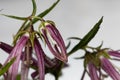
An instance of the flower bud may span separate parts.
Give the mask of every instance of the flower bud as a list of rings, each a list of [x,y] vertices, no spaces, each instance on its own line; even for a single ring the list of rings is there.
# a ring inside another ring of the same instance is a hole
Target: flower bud
[[[44,24],[42,30],[42,34],[45,41],[48,47],[54,56],[58,59],[64,62],[67,62],[66,48],[62,37],[58,30],[53,23],[49,22],[44,22]]]

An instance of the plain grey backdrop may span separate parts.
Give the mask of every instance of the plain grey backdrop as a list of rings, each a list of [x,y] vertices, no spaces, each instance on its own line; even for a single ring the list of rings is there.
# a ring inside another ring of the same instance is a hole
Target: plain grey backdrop
[[[103,15],[104,17],[103,22],[100,29],[98,33],[95,37],[89,44],[89,45],[94,46],[98,46],[102,41],[104,42],[103,47],[106,47],[118,50],[120,49],[120,25],[120,0],[61,0],[57,6],[46,16],[43,18],[46,20],[51,20],[55,22],[57,26],[57,27],[62,35],[66,44],[68,43],[68,42],[67,38],[73,36],[80,37],[82,38],[94,25]],[[31,0],[0,0],[0,10],[2,9],[4,10],[0,11],[0,14],[7,14],[19,16],[28,16],[31,14],[32,8]],[[11,44],[13,39],[12,36],[16,33],[20,26],[23,22],[5,17],[4,16],[0,16],[0,41],[6,42],[10,44]],[[82,60],[76,60],[73,58],[81,56],[83,53],[82,51],[78,51],[70,57],[68,62],[70,65],[70,67],[63,70],[64,75],[59,79],[62,80],[80,80],[80,78],[82,74],[83,69],[83,65]],[[56,0],[36,0],[37,6],[37,14],[43,11],[52,5]],[[0,62],[3,63],[8,55],[1,50],[0,51]],[[46,80],[54,80],[54,77],[47,73]],[[71,48],[78,42],[74,41],[73,41]],[[87,76],[85,80],[89,80],[89,78]]]

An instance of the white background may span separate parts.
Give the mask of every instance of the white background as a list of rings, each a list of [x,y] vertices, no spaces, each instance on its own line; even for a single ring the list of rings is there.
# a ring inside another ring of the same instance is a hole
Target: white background
[[[44,19],[49,20],[51,20],[55,22],[64,39],[66,44],[68,43],[68,42],[67,38],[73,36],[79,37],[83,37],[94,25],[103,15],[104,17],[103,22],[100,29],[98,33],[95,37],[90,43],[89,45],[93,46],[97,46],[102,42],[100,41],[104,41],[104,43],[103,47],[106,47],[111,48],[116,50],[120,49],[120,34],[120,0],[61,0],[57,6],[45,17],[44,18]],[[19,16],[29,16],[32,10],[32,7],[31,0],[0,0],[0,9],[4,9],[0,12],[0,14],[7,14]],[[17,31],[22,23],[22,21],[20,21],[0,16],[0,41],[2,41],[11,44],[13,39],[12,38],[12,37]],[[69,58],[69,62],[70,66],[68,69],[65,69],[63,70],[64,74],[60,79],[61,80],[80,80],[80,77],[82,73],[83,68],[81,60],[76,60],[72,59],[75,57],[79,57],[82,54],[84,54],[80,51],[77,52]],[[45,10],[46,9],[53,4],[56,0],[36,0],[38,11],[37,9],[37,14]],[[5,61],[7,54],[5,54],[1,49],[0,52],[0,62],[2,63]],[[48,75],[47,74],[46,80],[53,80],[54,78]],[[77,44],[75,43],[77,42],[73,41],[73,45]],[[89,80],[87,77],[86,80]]]

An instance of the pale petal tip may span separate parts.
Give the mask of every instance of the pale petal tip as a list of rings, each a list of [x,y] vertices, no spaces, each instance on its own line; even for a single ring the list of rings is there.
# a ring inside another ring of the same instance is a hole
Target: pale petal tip
[[[29,33],[27,31],[24,35],[28,37],[29,37]]]

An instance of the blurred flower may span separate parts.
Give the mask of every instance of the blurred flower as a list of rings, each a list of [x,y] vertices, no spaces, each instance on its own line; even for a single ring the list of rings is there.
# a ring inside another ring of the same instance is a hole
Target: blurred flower
[[[118,72],[109,60],[105,58],[102,58],[101,61],[101,66],[104,71],[114,80],[119,80],[120,78],[120,74]]]
[[[85,69],[88,73],[88,75],[89,75],[91,80],[103,80],[106,76],[110,76],[113,80],[119,80],[120,78],[120,74],[117,70],[117,69],[112,63],[110,60],[112,60],[112,56],[117,57],[119,57],[120,59],[120,53],[117,51],[109,51],[102,49],[104,50],[93,51],[92,53],[88,52],[86,54],[84,57],[85,57],[84,63],[85,67]],[[81,76],[84,77],[84,76],[85,75]],[[87,69],[88,66],[88,71]],[[83,78],[81,79],[83,80]]]
[[[12,51],[13,47],[10,45],[3,42],[0,42],[0,48],[6,52],[9,53]]]
[[[42,29],[42,34],[44,38],[46,43],[48,46],[48,47],[54,56],[58,59],[64,62],[67,62],[66,48],[63,40],[61,35],[58,30],[53,23],[48,21],[47,23],[47,21],[43,23],[42,27],[41,31]]]
[[[40,80],[44,80],[45,73],[52,73],[52,74],[55,72],[51,72],[52,70],[56,72],[57,72],[61,69],[58,70],[59,67],[60,69],[63,64],[61,64],[61,62],[55,58],[54,59],[50,59],[49,57],[45,55],[38,40],[37,39],[36,37],[34,40],[34,45],[35,53],[37,57],[37,59],[33,59],[35,58],[31,57],[32,64],[31,62],[30,66],[35,69],[35,73],[34,71],[31,75],[33,79],[39,79],[40,77]],[[0,42],[0,48],[6,52],[11,55],[12,54],[11,51],[15,48],[10,45],[3,42]],[[26,61],[26,56],[24,51],[22,51],[21,57],[22,63],[25,63],[23,61]],[[64,64],[64,67],[63,68],[68,66],[68,64]],[[19,40],[16,45],[17,46],[19,47]],[[21,71],[21,77],[24,76]],[[27,45],[27,40],[26,43]],[[19,66],[14,66],[17,67]],[[27,65],[26,63],[25,65]]]
[[[108,51],[108,54],[116,58],[117,60],[117,58],[120,59],[120,52],[118,51],[110,50],[112,51]]]
[[[5,77],[5,80],[16,80],[16,77],[18,73],[18,69],[20,61],[20,56],[21,58],[23,48],[24,48],[26,43],[29,38],[28,35],[23,35],[25,36],[22,36],[13,49],[7,59],[5,63],[5,64],[11,59],[15,57],[16,57],[16,59],[14,63],[12,64],[7,73]]]
[[[44,60],[44,56],[43,55],[44,53],[38,40],[37,39],[36,37],[34,40],[34,47],[36,54],[36,56],[38,60],[37,59],[38,68],[39,76],[39,80],[44,80],[45,74]]]
[[[89,73],[91,80],[100,80],[97,72],[97,70],[96,66],[92,63],[90,61],[88,65]]]

